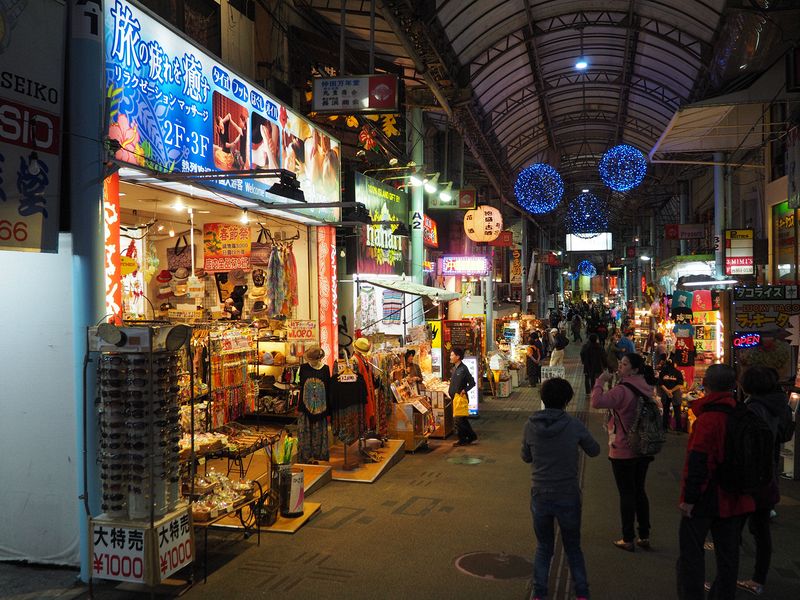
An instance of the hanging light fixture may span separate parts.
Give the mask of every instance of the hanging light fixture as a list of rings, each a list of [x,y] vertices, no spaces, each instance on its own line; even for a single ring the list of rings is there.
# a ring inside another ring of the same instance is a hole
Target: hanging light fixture
[[[437,185],[439,177],[439,172],[434,173],[432,177],[424,183],[424,189],[427,193],[432,194],[437,191]]]
[[[598,197],[590,193],[581,193],[570,202],[566,218],[566,225],[568,232],[585,239],[591,238],[602,232],[608,231],[608,219],[606,206]]]
[[[546,163],[536,163],[525,168],[518,176],[514,187],[515,195],[520,206],[532,214],[542,214],[552,211],[559,203],[563,195],[564,190],[562,178],[556,169]]]
[[[619,192],[629,191],[641,184],[646,174],[647,162],[642,152],[632,146],[625,144],[620,144],[608,150],[603,156],[599,164],[599,172],[604,184],[613,190]]]
[[[439,199],[443,202],[449,203],[452,199],[452,182],[447,182],[443,190],[439,194]]]

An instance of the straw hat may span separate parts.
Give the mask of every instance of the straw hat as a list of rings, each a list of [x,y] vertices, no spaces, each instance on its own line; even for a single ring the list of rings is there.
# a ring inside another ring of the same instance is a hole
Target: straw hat
[[[228,277],[229,277],[229,281],[235,285],[246,285],[247,281],[245,272],[241,269],[235,269],[230,271]]]
[[[187,268],[183,267],[179,267],[181,268],[176,269],[174,273],[174,278],[176,283],[185,283],[189,276],[190,272]]]
[[[371,343],[368,338],[361,337],[356,339],[353,345],[355,349],[364,354],[369,353],[371,349]]]

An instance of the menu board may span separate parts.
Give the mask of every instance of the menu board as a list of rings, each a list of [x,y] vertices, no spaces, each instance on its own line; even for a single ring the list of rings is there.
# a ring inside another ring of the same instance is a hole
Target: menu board
[[[471,323],[465,322],[463,323],[451,323],[448,328],[451,348],[456,347],[467,349],[471,349],[473,345],[473,335]]]

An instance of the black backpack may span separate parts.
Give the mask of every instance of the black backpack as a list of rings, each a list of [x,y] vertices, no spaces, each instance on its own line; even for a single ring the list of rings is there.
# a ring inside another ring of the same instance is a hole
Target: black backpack
[[[620,424],[627,435],[630,446],[639,456],[653,456],[659,453],[666,442],[666,436],[663,426],[663,419],[657,404],[654,399],[644,394],[636,387],[626,382],[621,384],[632,391],[638,399],[638,405],[636,415],[629,431],[625,430],[622,420],[618,418]]]
[[[756,413],[748,409],[744,403],[738,402],[735,408],[726,405],[712,404],[706,406],[706,410],[726,413],[728,415],[723,462],[717,467],[715,479],[723,490],[736,494],[752,494],[765,486],[772,480],[774,473],[774,440],[773,435],[766,422]]]

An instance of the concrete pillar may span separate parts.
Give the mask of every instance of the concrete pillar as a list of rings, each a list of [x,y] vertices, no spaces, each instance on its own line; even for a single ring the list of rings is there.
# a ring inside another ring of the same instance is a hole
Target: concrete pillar
[[[528,227],[527,220],[523,217],[522,222],[521,259],[522,264],[521,287],[521,297],[520,310],[523,314],[527,313],[528,305],[527,296],[528,298],[528,269],[529,265],[528,242]]]
[[[424,190],[422,186],[411,187],[411,217],[409,221],[411,225],[411,262],[410,275],[415,283],[423,283],[423,267],[424,253],[422,224],[424,211]],[[423,117],[421,108],[411,108],[409,121],[411,125],[410,137],[412,160],[424,168],[423,135]],[[418,325],[424,323],[425,318],[421,302],[415,302],[412,306],[412,325]]]
[[[678,182],[679,206],[680,224],[686,224],[689,210],[689,181],[683,180]],[[680,240],[680,255],[687,255],[687,240]]]

